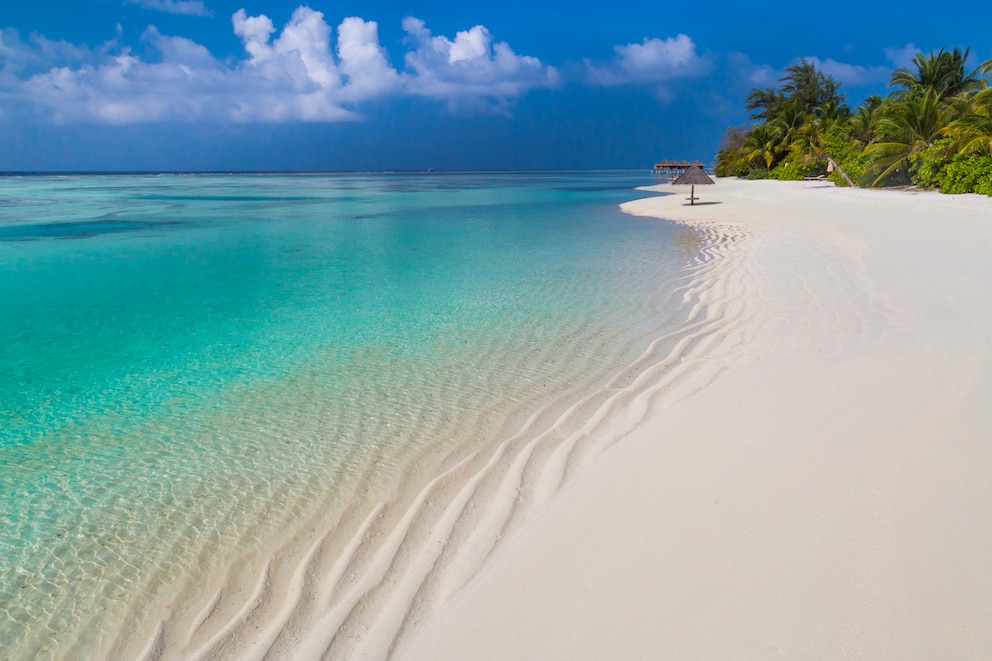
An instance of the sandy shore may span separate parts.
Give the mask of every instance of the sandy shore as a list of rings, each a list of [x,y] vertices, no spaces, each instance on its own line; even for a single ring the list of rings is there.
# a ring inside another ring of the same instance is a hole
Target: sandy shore
[[[656,339],[640,358],[570,405],[540,412],[497,447],[439,460],[440,474],[420,475],[392,499],[352,512],[330,531],[305,531],[261,566],[234,566],[214,599],[180,606],[138,649],[121,649],[120,659],[371,659],[428,660],[734,658],[981,659],[992,646],[992,363],[992,200],[984,197],[841,189],[817,183],[723,181],[697,191],[703,203],[689,207],[682,193],[628,202],[626,212],[684,223],[677,239],[694,258],[678,293],[689,316],[671,335]]]
[[[623,411],[637,411],[635,430],[568,465],[570,477],[561,489],[519,491],[516,525],[460,552],[479,561],[448,588],[382,617],[401,618],[403,635],[353,658],[448,659],[845,658],[883,659],[987,658],[992,646],[992,364],[992,200],[983,197],[839,189],[824,184],[722,181],[696,191],[704,204],[689,207],[682,194],[638,200],[624,205],[627,212],[682,221],[708,235],[712,243],[689,288],[701,305],[700,330],[672,360],[663,379],[644,382]],[[441,529],[436,540],[442,546],[452,529]]]

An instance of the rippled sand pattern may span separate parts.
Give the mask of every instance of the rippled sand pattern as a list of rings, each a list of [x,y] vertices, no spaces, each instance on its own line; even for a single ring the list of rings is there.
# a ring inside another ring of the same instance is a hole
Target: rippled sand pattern
[[[624,216],[615,208],[645,176],[606,174],[11,178],[0,180],[0,488],[0,638],[6,659],[129,657],[182,648],[190,655],[213,654],[276,582],[300,581],[307,557],[334,566],[360,543],[388,546],[388,525],[371,541],[361,535],[378,515],[398,523],[407,504],[433,479],[486,456],[506,440],[548,432],[577,404],[594,411],[590,393],[626,387],[680,339],[676,331],[689,316],[680,279],[697,256],[700,238],[656,221]]]

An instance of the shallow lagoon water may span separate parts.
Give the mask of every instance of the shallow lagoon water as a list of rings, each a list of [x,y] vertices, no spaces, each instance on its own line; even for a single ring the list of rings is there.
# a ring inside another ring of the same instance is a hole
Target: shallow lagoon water
[[[692,249],[669,224],[622,215],[616,205],[638,195],[632,187],[652,183],[650,173],[591,173],[13,177],[0,179],[0,602],[0,636],[7,658],[54,658],[101,652],[131,629],[150,628],[175,596],[251,551],[263,552],[324,513],[388,495],[400,479],[424,479],[408,473],[413,460],[496,443],[539,409],[603,385],[681,319],[673,295]]]

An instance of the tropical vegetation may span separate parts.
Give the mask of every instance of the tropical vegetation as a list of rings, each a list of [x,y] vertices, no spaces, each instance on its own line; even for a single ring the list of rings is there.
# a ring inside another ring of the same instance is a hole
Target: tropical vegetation
[[[967,65],[969,50],[956,49],[917,54],[912,66],[892,72],[888,96],[873,95],[851,110],[837,81],[817,69],[814,63],[802,58],[787,69],[779,87],[752,89],[745,102],[754,124],[728,128],[717,155],[716,175],[755,178],[796,179],[826,175],[838,185],[867,187],[909,185],[952,193],[974,192],[992,195],[992,59],[970,70]]]

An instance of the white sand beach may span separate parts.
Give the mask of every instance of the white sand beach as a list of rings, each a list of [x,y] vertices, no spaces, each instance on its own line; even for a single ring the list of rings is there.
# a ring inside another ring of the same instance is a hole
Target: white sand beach
[[[626,212],[684,224],[685,253],[692,259],[680,293],[691,311],[687,322],[581,401],[536,415],[499,446],[437,461],[441,474],[417,475],[405,492],[369,511],[354,510],[332,531],[308,530],[260,567],[236,567],[211,602],[179,608],[139,649],[121,649],[121,658],[186,659],[286,659],[517,660],[850,658],[855,659],[984,659],[992,648],[992,355],[992,198],[928,193],[840,189],[822,182],[721,181],[697,190],[702,203],[689,207],[683,191],[626,203]]]
[[[683,193],[628,202],[626,212],[683,222],[716,240],[692,285],[706,311],[701,332],[668,367],[678,378],[647,384],[625,410],[645,413],[631,434],[569,463],[565,486],[543,498],[520,486],[516,524],[494,537],[492,552],[464,588],[434,591],[435,599],[382,617],[401,618],[405,633],[388,648],[400,660],[736,658],[980,659],[992,650],[992,371],[992,198],[844,189],[821,183],[720,180],[696,191],[702,203],[688,207]],[[454,533],[447,529],[436,533],[439,545]]]

